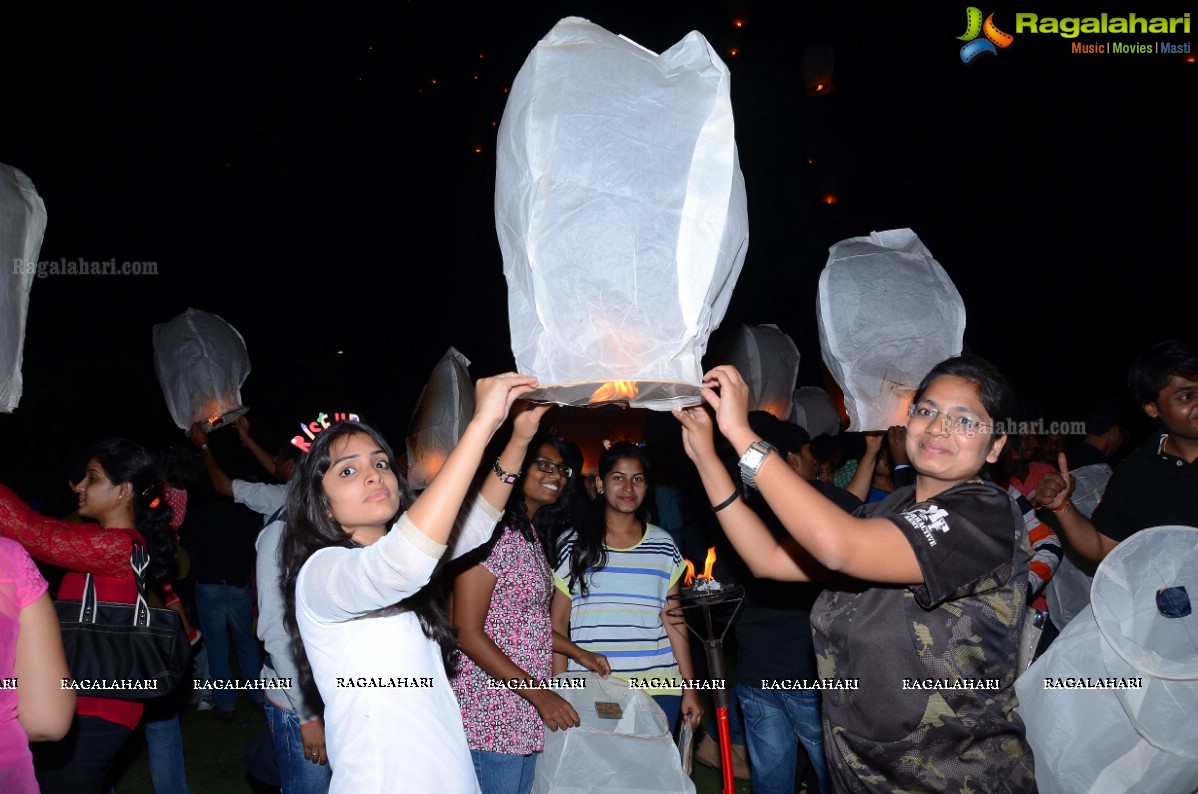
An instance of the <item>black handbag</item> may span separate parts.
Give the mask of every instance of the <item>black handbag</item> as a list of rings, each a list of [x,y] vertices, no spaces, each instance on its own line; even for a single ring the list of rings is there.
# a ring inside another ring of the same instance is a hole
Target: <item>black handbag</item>
[[[189,668],[190,648],[180,614],[170,609],[150,607],[146,602],[145,573],[150,561],[146,550],[135,542],[131,558],[131,565],[137,584],[137,601],[132,604],[98,602],[92,574],[87,575],[82,601],[55,600],[72,686],[81,695],[131,700],[145,700],[169,694],[178,685]]]

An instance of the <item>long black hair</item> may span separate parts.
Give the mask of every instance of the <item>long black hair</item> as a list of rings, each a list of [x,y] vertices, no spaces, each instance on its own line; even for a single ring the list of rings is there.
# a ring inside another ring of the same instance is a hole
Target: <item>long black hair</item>
[[[319,434],[297,466],[292,477],[286,511],[286,525],[279,541],[280,581],[286,603],[285,620],[303,692],[315,702],[319,695],[296,619],[296,584],[301,568],[315,552],[328,547],[359,548],[332,515],[322,481],[332,462],[331,448],[339,439],[357,433],[368,436],[384,453],[398,481],[399,510],[388,524],[409,508],[414,498],[406,479],[396,466],[391,447],[377,430],[361,422],[343,421],[333,425]],[[452,674],[454,667],[452,657],[458,645],[438,589],[434,586],[427,586],[397,606],[416,615],[426,636],[439,644],[448,671]]]
[[[504,523],[509,527],[518,531],[528,541],[539,545],[551,567],[555,564],[554,553],[558,539],[569,527],[572,522],[572,499],[574,478],[578,476],[577,467],[570,479],[562,479],[557,502],[542,506],[530,522],[524,492],[524,486],[542,447],[549,445],[553,447],[565,462],[570,460],[568,447],[561,439],[546,433],[538,433],[530,442],[521,468],[522,478],[520,486],[513,488],[505,507]]]
[[[607,564],[606,537],[606,496],[600,493],[585,510],[578,512],[579,522],[570,554],[570,569],[568,587],[572,592],[577,584],[581,596],[589,593],[588,578],[602,570]],[[611,445],[599,459],[598,472],[599,479],[603,480],[621,459],[634,459],[640,462],[647,479],[650,469],[649,460],[641,448],[627,441],[620,441]],[[646,497],[638,508],[636,515],[644,527],[647,523],[649,495],[647,490]]]
[[[135,528],[143,537],[150,560],[147,572],[151,582],[158,584],[169,582],[175,575],[177,546],[174,532],[170,527],[173,511],[164,496],[165,485],[161,470],[154,456],[141,445],[123,438],[113,438],[98,443],[90,451],[90,457],[100,465],[112,485],[130,484]]]

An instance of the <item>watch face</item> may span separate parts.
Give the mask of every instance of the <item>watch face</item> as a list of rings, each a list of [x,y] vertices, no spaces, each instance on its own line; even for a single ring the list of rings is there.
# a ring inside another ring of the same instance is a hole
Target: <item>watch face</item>
[[[766,454],[752,446],[741,459],[741,464],[747,468],[755,471],[760,465]]]

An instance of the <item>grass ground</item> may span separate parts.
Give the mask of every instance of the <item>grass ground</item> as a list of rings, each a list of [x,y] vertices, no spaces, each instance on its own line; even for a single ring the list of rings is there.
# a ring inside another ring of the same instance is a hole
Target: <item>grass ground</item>
[[[186,750],[187,777],[192,794],[264,794],[273,790],[255,782],[247,775],[246,750],[267,730],[265,720],[261,713],[242,702],[238,706],[237,720],[231,723],[219,723],[209,717],[210,712],[197,712],[193,705],[180,715]],[[144,742],[139,732],[128,745],[124,768],[116,786],[117,794],[153,794]],[[698,794],[720,794],[722,783],[718,772],[696,764],[692,777]],[[748,794],[751,790],[748,781],[737,781],[736,794]]]

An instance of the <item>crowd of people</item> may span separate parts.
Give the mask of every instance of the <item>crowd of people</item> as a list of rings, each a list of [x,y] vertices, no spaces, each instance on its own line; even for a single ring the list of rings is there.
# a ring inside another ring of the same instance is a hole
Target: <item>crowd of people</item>
[[[0,688],[0,792],[105,792],[112,784],[113,760],[142,723],[156,793],[190,792],[179,713],[193,703],[224,723],[236,715],[238,692],[218,685],[149,700],[97,697],[58,685],[72,675],[45,576],[34,562],[64,571],[56,597],[76,600],[93,584],[99,600],[133,604],[139,597],[136,550],[148,552],[147,584],[160,605],[180,612],[194,651],[187,681],[230,681],[233,655],[242,678],[267,684],[245,691],[268,725],[283,792],[441,791],[528,794],[548,731],[570,731],[582,722],[571,702],[541,683],[575,671],[644,682],[672,731],[711,722],[711,704],[685,682],[702,679],[706,669],[678,605],[687,563],[709,545],[721,547],[721,577],[745,586],[744,609],[735,619],[731,721],[735,769],[757,792],[1036,791],[1036,764],[1017,710],[1014,680],[1055,635],[1047,630],[1027,647],[1030,616],[1049,613],[1043,593],[1067,550],[1095,564],[1138,531],[1160,525],[1198,526],[1198,350],[1173,340],[1155,345],[1131,362],[1128,391],[1155,430],[1124,458],[1131,418],[1104,403],[1091,412],[1084,437],[1040,438],[1017,423],[1022,411],[1003,375],[981,358],[963,354],[935,365],[914,392],[907,423],[844,444],[751,409],[751,388],[733,367],[716,366],[703,377],[700,404],[674,410],[688,466],[658,464],[658,450],[621,440],[602,450],[594,476],[583,475],[583,456],[564,428],[541,427],[548,407],[521,401],[536,379],[511,373],[478,381],[475,413],[428,488],[414,494],[388,441],[365,421],[334,422],[303,453],[286,442],[271,453],[239,419],[236,434],[271,483],[228,477],[202,425],[190,432],[191,450],[157,456],[129,440],[99,442],[70,476],[78,513],[63,519],[45,517],[0,485],[0,680],[13,683]],[[1070,500],[1080,465],[1114,467],[1098,509],[1086,515]],[[699,761],[719,766],[712,733],[700,740]]]

